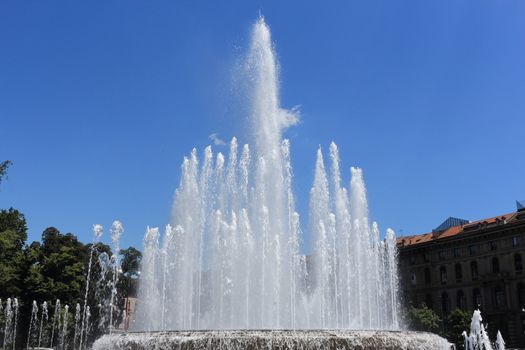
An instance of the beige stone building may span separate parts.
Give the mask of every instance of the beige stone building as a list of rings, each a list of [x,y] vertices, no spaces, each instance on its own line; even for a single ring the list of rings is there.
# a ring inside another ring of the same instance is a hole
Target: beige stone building
[[[491,335],[499,329],[510,347],[525,347],[525,210],[518,202],[518,210],[515,212],[473,222],[455,218],[450,218],[430,233],[398,238],[398,245],[400,258],[401,282],[405,302],[416,306],[424,303],[440,315],[443,320],[443,328],[447,327],[446,319],[449,312],[456,308],[471,311],[478,308],[482,311],[484,322],[488,323]]]

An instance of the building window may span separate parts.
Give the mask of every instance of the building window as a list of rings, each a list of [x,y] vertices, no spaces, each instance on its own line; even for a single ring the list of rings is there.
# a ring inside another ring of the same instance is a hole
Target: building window
[[[430,255],[426,252],[424,252],[423,255],[424,262],[430,262]]]
[[[455,272],[456,282],[459,283],[462,281],[462,267],[460,263],[457,263],[455,266]]]
[[[429,285],[430,283],[431,285],[431,275],[430,270],[429,268],[425,268],[424,272],[425,284]]]
[[[517,274],[521,274],[523,270],[522,258],[520,253],[516,253],[514,256],[514,261],[515,271]]]
[[[517,236],[513,236],[515,237],[512,237],[512,245],[513,247],[517,247],[521,245],[521,237]]]
[[[441,284],[446,284],[447,282],[447,273],[445,265],[440,267],[440,272]]]
[[[447,314],[450,308],[449,307],[449,298],[447,293],[445,292],[443,292],[442,295],[442,310],[443,314]]]
[[[499,259],[497,257],[493,257],[492,260],[492,272],[495,273],[499,273],[500,271]]]
[[[492,251],[498,250],[497,249],[497,242],[495,241],[491,241],[489,244],[491,252]]]
[[[505,308],[505,297],[503,289],[501,286],[497,286],[494,290],[495,300],[495,305],[499,308]]]
[[[439,259],[441,260],[445,260],[447,255],[446,252],[447,251],[442,250],[444,251],[439,251],[438,256],[439,254]]]
[[[470,264],[471,270],[471,276],[472,280],[478,280],[479,275],[478,274],[478,266],[476,261],[472,261]]]
[[[457,293],[457,307],[460,309],[466,309],[466,305],[464,292],[462,290],[458,290]]]
[[[415,273],[413,273],[415,272],[411,273],[411,283],[414,285],[418,284],[417,283],[417,278]]]
[[[416,261],[415,256],[410,256],[409,261],[411,265],[414,265]]]
[[[523,309],[525,306],[525,287],[523,283],[521,282],[517,284],[517,292],[519,308]]]
[[[461,256],[461,252],[460,248],[454,248],[453,250],[453,254],[455,258],[457,258]]]
[[[469,251],[470,255],[475,255],[477,252],[477,245],[470,245],[469,247]]]
[[[480,291],[477,287],[473,291],[473,305],[474,309],[476,309],[480,308],[482,303],[482,299]]]

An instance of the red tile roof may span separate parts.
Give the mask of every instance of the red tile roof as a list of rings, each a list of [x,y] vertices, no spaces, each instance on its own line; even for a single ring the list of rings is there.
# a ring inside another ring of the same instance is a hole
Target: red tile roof
[[[402,237],[397,237],[397,245],[405,247],[408,246],[421,244],[446,238],[450,237],[455,236],[465,231],[476,230],[474,229],[480,228],[480,225],[490,225],[500,221],[508,222],[516,213],[514,212],[507,214],[501,215],[494,217],[480,220],[468,223],[463,225],[453,226],[441,232],[431,232],[417,235]]]

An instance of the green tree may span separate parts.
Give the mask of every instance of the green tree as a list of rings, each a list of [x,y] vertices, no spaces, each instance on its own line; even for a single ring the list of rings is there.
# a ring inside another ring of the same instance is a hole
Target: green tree
[[[65,304],[73,305],[82,301],[83,297],[83,288],[85,281],[85,269],[89,255],[89,251],[87,246],[78,241],[77,237],[70,233],[62,234],[54,227],[50,227],[44,231],[42,237],[40,269],[43,276],[43,287],[47,292],[47,300],[59,298]]]
[[[13,243],[17,249],[23,249],[25,242],[27,239],[27,226],[25,216],[17,210],[12,208],[7,209],[9,210],[0,209],[0,233],[4,232],[9,230],[14,232]]]
[[[120,255],[122,256],[121,263],[121,267],[122,273],[119,278],[119,282],[118,286],[119,294],[124,298],[129,297],[133,297],[137,296],[138,280],[140,272],[140,266],[142,257],[142,253],[133,247],[129,247],[120,251]]]
[[[0,184],[1,184],[3,179],[7,178],[7,171],[10,165],[12,165],[12,162],[8,160],[7,160],[0,163]]]
[[[445,333],[445,337],[451,342],[455,344],[457,349],[464,349],[464,343],[462,335],[463,330],[469,332],[472,314],[468,312],[458,308],[456,308],[450,312],[446,319],[447,330]]]
[[[407,316],[410,329],[418,331],[423,331],[436,333],[439,331],[440,327],[441,320],[437,314],[433,310],[428,308],[425,303],[418,308],[411,306],[408,311]]]
[[[56,227],[50,227],[43,231],[41,242],[36,242],[26,245],[27,233],[27,224],[23,214],[12,208],[0,211],[0,298],[17,297],[20,303],[17,344],[24,344],[30,317],[32,300],[36,300],[40,304],[44,301],[48,302],[50,313],[56,300],[60,298],[62,306],[68,304],[73,311],[77,302],[83,306],[86,287],[86,281],[92,244],[83,244],[72,233],[62,234]],[[104,276],[98,258],[103,254],[108,257],[112,255],[110,247],[98,242],[94,248],[87,305],[91,307],[91,319],[92,329],[88,343],[106,331],[98,327],[107,315],[110,293],[110,283],[113,271],[109,270]],[[119,297],[115,300],[120,310],[123,306],[123,297],[135,296],[142,254],[133,247],[120,251],[122,264],[118,285]],[[119,323],[120,313],[114,315],[115,324]]]
[[[121,267],[123,275],[127,277],[134,278],[138,278],[139,276],[140,266],[142,257],[142,253],[133,247],[129,247],[120,251],[120,255],[122,255],[122,260]]]
[[[4,298],[18,296],[21,292],[23,288],[23,269],[24,253],[23,249],[27,235],[27,228],[24,215],[12,208],[8,210],[0,210],[0,298]]]

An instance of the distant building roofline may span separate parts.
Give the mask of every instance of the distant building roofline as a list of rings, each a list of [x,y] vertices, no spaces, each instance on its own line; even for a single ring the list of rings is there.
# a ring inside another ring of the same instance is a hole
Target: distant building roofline
[[[397,245],[400,247],[405,247],[423,244],[438,240],[452,237],[463,233],[467,233],[478,229],[507,223],[517,217],[519,219],[525,218],[523,215],[518,215],[518,211],[506,214],[500,215],[493,217],[470,222],[466,220],[454,218],[450,218],[446,220],[436,229],[431,232],[422,234],[401,237],[397,238]],[[454,225],[449,225],[457,221],[460,224]]]

